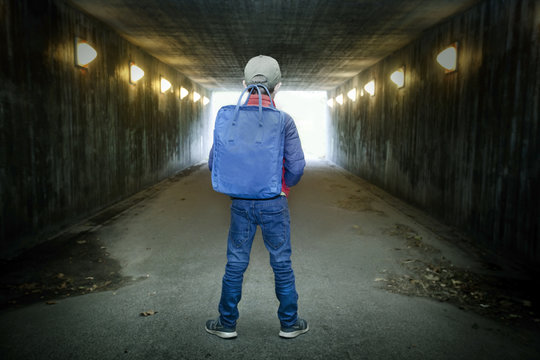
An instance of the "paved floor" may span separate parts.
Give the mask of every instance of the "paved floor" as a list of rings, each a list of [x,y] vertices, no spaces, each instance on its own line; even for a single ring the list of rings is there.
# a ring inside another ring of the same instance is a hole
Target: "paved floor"
[[[42,302],[19,308],[9,308],[0,312],[0,356],[5,359],[363,359],[540,359],[540,332],[494,320],[445,302],[393,293],[383,287],[391,273],[397,276],[409,272],[403,265],[404,250],[410,249],[406,237],[396,236],[396,223],[410,231],[431,249],[438,249],[454,266],[473,270],[482,268],[478,259],[437,235],[437,222],[383,192],[335,167],[323,162],[311,162],[300,184],[292,190],[289,200],[292,220],[293,264],[297,279],[300,314],[310,322],[311,331],[293,340],[278,338],[279,324],[276,316],[277,304],[273,290],[273,276],[259,231],[253,247],[251,264],[246,273],[237,330],[239,335],[236,340],[223,340],[204,332],[204,321],[216,316],[225,259],[229,199],[211,190],[209,173],[204,166],[187,176],[157,185],[158,191],[93,231],[94,236],[120,264],[124,276],[144,279],[111,291],[104,291],[56,300],[53,306]],[[150,310],[157,311],[153,316],[143,317],[139,313]]]

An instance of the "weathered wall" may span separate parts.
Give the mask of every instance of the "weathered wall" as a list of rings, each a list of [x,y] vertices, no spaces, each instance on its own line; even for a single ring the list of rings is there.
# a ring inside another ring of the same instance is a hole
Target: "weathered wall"
[[[335,105],[332,110],[331,159],[340,165],[396,195],[416,204],[444,220],[465,230],[475,238],[497,249],[539,264],[540,258],[539,129],[540,89],[540,2],[533,0],[513,1],[491,0],[484,2],[438,26],[425,32],[419,39],[344,84],[328,95],[333,96],[343,93],[345,100],[343,106]],[[435,60],[437,53],[454,41],[459,41],[458,72],[446,74]],[[345,94],[353,87],[360,89],[372,78],[376,80],[376,96],[359,96],[355,102],[349,100]],[[406,68],[405,88],[399,89],[389,80],[390,73],[403,64]]]
[[[49,0],[30,0],[20,1],[0,0],[0,61],[0,235],[3,245],[20,244],[51,233],[163,179],[205,158],[201,137],[207,135],[206,106],[192,101],[191,95],[181,101],[178,96],[180,86],[210,97],[205,90],[182,75],[124,40],[106,26],[59,1]],[[85,71],[74,66],[74,36],[87,40],[98,51],[98,56]],[[131,59],[146,72],[144,78],[136,85],[129,84],[128,64]],[[175,87],[174,93],[160,94],[160,74],[169,79]]]

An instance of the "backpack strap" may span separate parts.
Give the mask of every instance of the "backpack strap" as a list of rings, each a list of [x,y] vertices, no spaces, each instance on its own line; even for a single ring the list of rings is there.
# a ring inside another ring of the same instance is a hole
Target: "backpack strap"
[[[234,111],[231,127],[229,131],[229,137],[228,141],[233,143],[237,132],[236,130],[238,115],[242,98],[249,89],[249,94],[243,106],[246,106],[249,100],[249,96],[254,93],[254,90],[256,90],[258,94],[259,104],[259,127],[255,139],[256,143],[262,143],[263,135],[263,124],[262,95],[259,86],[263,87],[269,95],[270,93],[267,87],[261,84],[254,84],[246,87],[242,92],[240,96]],[[275,109],[275,104],[272,99],[272,102]]]

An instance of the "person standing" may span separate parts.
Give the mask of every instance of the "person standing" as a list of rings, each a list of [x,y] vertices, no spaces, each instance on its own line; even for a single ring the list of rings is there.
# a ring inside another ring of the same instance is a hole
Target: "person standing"
[[[218,308],[220,316],[216,319],[208,320],[205,327],[206,331],[221,338],[237,338],[236,324],[239,317],[238,306],[242,292],[243,275],[249,264],[250,253],[257,226],[260,226],[265,246],[270,253],[270,263],[274,273],[276,295],[280,303],[277,313],[281,325],[279,336],[285,338],[294,338],[308,331],[309,327],[307,321],[298,317],[298,296],[295,284],[295,278],[291,263],[290,218],[287,198],[291,187],[297,184],[301,179],[305,165],[304,155],[294,120],[285,112],[285,124],[282,186],[280,195],[267,199],[254,199],[232,198],[230,227],[228,236],[227,263],[222,282],[222,292]],[[262,105],[268,108],[273,102],[273,98],[281,85],[281,74],[278,62],[271,57],[260,55],[249,60],[244,69],[244,86],[260,85]],[[247,105],[259,106],[259,94],[253,91],[249,96]],[[209,158],[209,167],[211,172],[213,165],[213,146]]]

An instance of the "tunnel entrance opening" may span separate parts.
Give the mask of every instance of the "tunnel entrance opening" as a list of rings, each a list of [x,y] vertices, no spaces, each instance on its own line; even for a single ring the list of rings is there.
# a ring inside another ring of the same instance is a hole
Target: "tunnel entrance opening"
[[[328,94],[324,91],[281,91],[276,94],[275,100],[277,108],[286,112],[292,116],[295,121],[300,137],[305,155],[307,159],[321,159],[326,158],[327,152],[328,126],[329,116],[326,104]],[[213,129],[216,116],[219,109],[223,106],[232,104],[236,104],[241,93],[240,91],[215,91],[212,95],[212,113],[210,121],[210,128]]]

